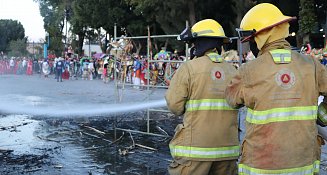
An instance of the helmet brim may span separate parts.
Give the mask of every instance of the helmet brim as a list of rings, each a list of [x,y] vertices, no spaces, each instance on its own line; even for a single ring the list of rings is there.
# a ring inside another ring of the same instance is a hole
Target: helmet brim
[[[270,29],[274,27],[283,23],[292,21],[298,19],[295,17],[283,16],[283,17],[280,21],[280,22],[274,24],[266,27],[260,30],[256,31],[252,34],[248,36],[243,38],[241,41],[242,43],[247,42],[254,38],[254,37],[262,32]]]
[[[182,32],[181,34],[177,36],[177,40],[181,41],[185,41],[186,42],[192,40],[193,38],[192,34],[191,29],[190,27],[186,27]]]

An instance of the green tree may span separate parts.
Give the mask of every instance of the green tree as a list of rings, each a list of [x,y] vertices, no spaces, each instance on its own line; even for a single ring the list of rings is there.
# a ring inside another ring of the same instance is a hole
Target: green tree
[[[85,37],[86,38],[87,38],[89,43],[90,42],[95,42],[96,40],[101,41],[95,37],[95,30],[97,30],[104,25],[100,22],[106,17],[101,15],[101,13],[107,8],[109,7],[105,6],[105,1],[97,0],[80,0],[78,1],[74,1],[72,4],[72,11],[73,15],[71,21],[70,21],[72,25],[72,32],[78,35],[78,40],[74,41],[78,47],[78,52],[81,53]],[[102,6],[103,8],[100,7]]]
[[[204,3],[199,0],[191,0],[187,1],[181,0],[169,0],[165,1],[155,0],[125,0],[135,7],[135,11],[141,14],[150,24],[152,34],[179,34],[186,26],[185,22],[188,21],[190,26],[191,26],[200,20],[208,18],[215,19],[224,27],[226,35],[230,36],[235,34],[235,26],[237,14],[238,14],[236,5],[237,7],[238,0],[225,1],[221,0],[208,0]],[[181,49],[185,46],[180,42],[176,42],[175,38],[168,41],[175,46],[172,47],[177,47]],[[165,40],[164,45],[165,47],[167,44],[167,39],[163,39]]]
[[[28,55],[27,54],[27,49],[26,51],[27,46],[26,41],[28,41],[24,38],[25,39],[19,39],[10,41],[9,46],[9,50],[10,50],[8,54],[10,56],[20,57]]]
[[[24,39],[25,37],[25,31],[23,25],[19,22],[15,20],[0,20],[0,51],[2,51],[5,53],[7,53],[9,49],[9,45],[10,41],[21,39]]]
[[[314,0],[300,0],[299,22],[300,30],[300,31],[303,36],[303,43],[311,41],[309,39],[309,37],[314,28],[317,27],[317,17],[315,13],[315,5]]]
[[[315,0],[316,4],[316,12],[318,20],[318,28],[319,26],[318,30],[323,29],[325,36],[325,41],[324,45],[327,41],[327,1],[325,0]]]
[[[61,55],[64,49],[63,41],[64,41],[63,31],[65,22],[65,13],[66,5],[64,0],[34,0],[39,3],[40,13],[44,20],[44,26],[45,30],[49,33],[50,39],[50,45],[49,50],[51,50],[57,55]]]
[[[73,6],[74,19],[74,23],[78,23],[78,25],[77,32],[78,31],[85,34],[85,29],[93,29],[94,32],[87,32],[93,34],[97,34],[98,36],[95,40],[102,46],[103,52],[105,49],[108,42],[106,38],[105,43],[101,43],[101,39],[108,35],[114,36],[113,35],[115,23],[118,26],[117,35],[126,35],[127,33],[131,36],[136,35],[146,34],[146,25],[143,18],[139,15],[135,14],[132,6],[128,5],[125,1],[105,0],[80,0],[78,1],[74,1]],[[100,28],[104,29],[107,33],[104,35],[100,35]],[[83,36],[88,38],[91,36]],[[76,32],[75,28],[74,31]]]
[[[85,32],[86,26],[73,16],[71,20],[70,19],[71,29],[72,33],[77,35],[78,37],[76,38],[73,34],[72,46],[73,48],[77,48],[75,52],[77,52],[79,55],[82,54],[82,50],[85,36],[86,36],[86,30]]]

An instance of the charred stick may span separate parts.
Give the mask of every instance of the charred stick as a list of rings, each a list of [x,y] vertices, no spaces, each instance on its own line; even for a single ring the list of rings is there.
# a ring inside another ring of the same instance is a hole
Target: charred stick
[[[158,126],[156,126],[157,129],[166,135],[169,136],[167,132],[160,127]]]
[[[95,132],[103,135],[106,134],[106,133],[95,128],[89,126],[83,125],[79,125],[89,129],[94,131]]]
[[[111,143],[113,142],[107,139],[105,139],[101,137],[91,134],[84,132],[82,132],[83,134],[96,138],[106,141],[110,143]]]
[[[135,144],[136,146],[147,149],[154,151],[157,151],[157,149],[146,146],[139,144]]]
[[[132,148],[135,148],[135,143],[131,133],[130,131],[129,133],[133,143]]]
[[[123,138],[124,134],[124,131],[123,134],[117,139],[111,143],[109,145],[113,144],[117,142]]]
[[[37,136],[39,139],[48,141],[60,143],[61,142],[56,140],[40,137],[42,136]]]

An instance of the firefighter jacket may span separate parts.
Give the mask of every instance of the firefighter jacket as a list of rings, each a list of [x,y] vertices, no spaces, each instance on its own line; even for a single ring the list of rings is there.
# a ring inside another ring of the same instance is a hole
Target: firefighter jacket
[[[320,94],[326,94],[327,90],[327,73],[324,67],[316,60],[303,55],[291,50],[288,42],[284,39],[280,39],[265,45],[261,50],[257,59],[250,62],[240,67],[238,74],[234,77],[226,90],[226,99],[231,106],[237,107],[243,104],[248,108],[246,118],[246,134],[242,144],[242,157],[239,166],[239,174],[253,175],[260,174],[312,174],[319,171],[318,151],[316,119],[317,119],[317,100]]]
[[[239,155],[238,128],[237,111],[230,107],[225,100],[225,90],[227,85],[231,79],[236,73],[236,69],[230,64],[224,61],[221,56],[214,52],[210,51],[205,53],[205,55],[182,64],[173,77],[170,85],[165,96],[168,107],[173,114],[180,115],[184,114],[183,123],[176,126],[175,134],[169,145],[172,156],[188,160],[205,161],[232,160],[237,159]]]

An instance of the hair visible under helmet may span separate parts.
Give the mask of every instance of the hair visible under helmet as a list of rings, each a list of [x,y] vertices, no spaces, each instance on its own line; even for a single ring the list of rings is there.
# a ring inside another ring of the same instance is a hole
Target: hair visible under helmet
[[[289,34],[289,26],[288,22],[297,18],[283,15],[281,11],[277,7],[272,4],[268,3],[262,3],[255,6],[246,13],[241,22],[239,32],[241,38],[242,36],[242,42],[248,41],[254,38],[256,42],[258,48],[260,51],[264,44],[270,43],[279,39],[286,38]]]
[[[191,27],[193,28],[187,28],[179,35],[177,39],[183,41],[191,43],[194,43],[194,55],[200,57],[198,56],[203,56],[205,52],[211,49],[217,48],[221,48],[222,44],[226,41],[228,40],[221,25],[216,21],[212,19],[206,19],[198,22]]]

